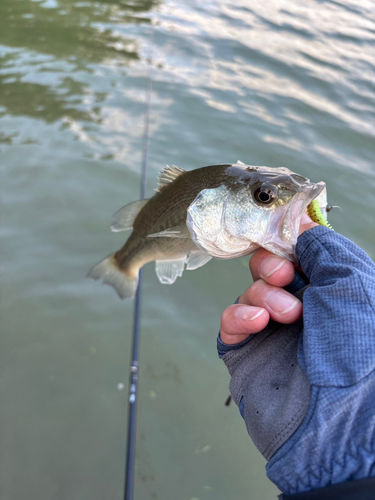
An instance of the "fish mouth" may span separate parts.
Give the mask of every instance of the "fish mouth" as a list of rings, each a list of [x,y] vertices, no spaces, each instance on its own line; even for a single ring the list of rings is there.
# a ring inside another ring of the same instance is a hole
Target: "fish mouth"
[[[325,190],[326,186],[325,182],[312,183],[308,182],[310,183],[306,183],[299,195],[296,195],[292,203],[290,216],[295,224],[295,227],[299,228],[300,219],[302,215],[306,210],[308,206]]]
[[[306,210],[307,206],[319,196],[323,191],[326,187],[325,183],[321,181],[315,184],[313,184],[311,189],[305,201],[304,206],[304,210]]]
[[[284,240],[287,239],[292,246],[292,252],[290,253],[288,258],[295,260],[294,252],[294,248],[298,238],[301,218],[310,203],[317,198],[320,194],[324,194],[326,186],[324,182],[313,183],[307,182],[299,194],[295,195],[294,199],[287,212],[284,217],[281,227],[281,233]]]
[[[306,212],[307,207],[312,203],[312,201],[319,197],[320,194],[324,191],[326,187],[325,183],[321,181],[315,184],[309,183],[304,187],[304,191],[305,195],[302,199],[300,198],[297,202],[294,208],[293,213],[294,224],[298,236],[300,221],[303,213]]]

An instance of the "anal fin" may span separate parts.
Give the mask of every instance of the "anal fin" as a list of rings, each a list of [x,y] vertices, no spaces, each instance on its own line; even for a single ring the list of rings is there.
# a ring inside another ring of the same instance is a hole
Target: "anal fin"
[[[155,265],[156,273],[160,282],[164,284],[172,284],[176,281],[177,277],[181,277],[183,273],[186,260],[186,256],[182,258],[173,260],[168,260],[156,261],[156,267]]]

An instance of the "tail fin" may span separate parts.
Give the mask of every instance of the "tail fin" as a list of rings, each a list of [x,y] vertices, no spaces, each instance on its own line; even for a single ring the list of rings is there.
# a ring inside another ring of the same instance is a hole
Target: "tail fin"
[[[114,254],[111,254],[92,268],[88,273],[88,277],[95,280],[103,279],[103,283],[110,285],[115,289],[121,299],[128,298],[134,298],[138,283],[138,277],[128,277],[118,266],[114,258],[113,259]]]

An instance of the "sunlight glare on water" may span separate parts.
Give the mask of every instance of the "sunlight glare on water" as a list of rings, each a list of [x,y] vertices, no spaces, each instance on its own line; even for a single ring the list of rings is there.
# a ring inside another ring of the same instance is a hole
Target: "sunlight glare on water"
[[[191,2],[144,0],[2,0],[0,7],[0,144],[2,199],[1,298],[1,400],[3,427],[0,468],[2,472],[0,496],[3,500],[89,499],[122,498],[127,412],[127,389],[133,313],[132,301],[120,302],[113,289],[85,279],[89,267],[122,245],[127,235],[110,233],[111,214],[139,196],[144,106],[152,24],[155,30],[147,195],[152,196],[159,170],[170,163],[189,170],[211,164],[241,161],[253,165],[284,166],[314,181],[326,181],[329,203],[343,208],[328,217],[334,228],[361,246],[374,258],[375,118],[375,18],[372,0],[299,1],[295,0]],[[187,273],[171,287],[159,284],[152,264],[145,266],[143,294],[139,410],[137,437],[135,499],[260,500],[277,497],[277,490],[265,476],[265,462],[251,442],[235,405],[224,407],[230,377],[216,353],[215,343],[221,313],[251,282],[245,258],[231,261],[212,261],[201,269]]]

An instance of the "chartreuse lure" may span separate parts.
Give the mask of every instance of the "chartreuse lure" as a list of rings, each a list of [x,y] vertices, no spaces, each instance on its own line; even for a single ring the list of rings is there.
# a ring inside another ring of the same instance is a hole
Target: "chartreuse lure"
[[[307,213],[313,222],[317,223],[318,224],[323,225],[333,230],[332,226],[329,223],[323,214],[318,204],[317,200],[313,200],[307,207]]]

